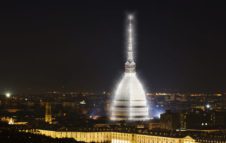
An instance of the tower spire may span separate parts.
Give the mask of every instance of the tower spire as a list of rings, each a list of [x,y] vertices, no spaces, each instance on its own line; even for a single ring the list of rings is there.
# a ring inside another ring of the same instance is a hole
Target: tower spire
[[[123,77],[119,83],[117,88],[115,92],[114,98],[112,102],[111,109],[111,114],[110,119],[114,121],[144,121],[149,120],[149,113],[148,102],[146,98],[144,89],[136,74],[135,68],[136,66],[133,52],[134,48],[135,40],[134,41],[135,33],[134,29],[135,27],[135,18],[133,14],[129,14],[126,18],[126,50],[126,55],[125,72]]]
[[[133,14],[129,14],[127,18],[127,60],[125,64],[125,71],[128,72],[135,72],[135,65],[133,52],[134,46],[134,16]]]

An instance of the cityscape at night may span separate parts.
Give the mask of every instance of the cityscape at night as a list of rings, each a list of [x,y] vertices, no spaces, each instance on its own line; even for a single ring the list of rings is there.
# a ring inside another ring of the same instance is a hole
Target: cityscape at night
[[[0,142],[7,143],[151,143],[226,143],[226,66],[225,45],[226,5],[224,1],[144,1],[126,1],[121,2],[111,1],[106,2],[50,1],[41,2],[27,1],[3,2],[0,7],[0,63],[1,67],[0,74]]]

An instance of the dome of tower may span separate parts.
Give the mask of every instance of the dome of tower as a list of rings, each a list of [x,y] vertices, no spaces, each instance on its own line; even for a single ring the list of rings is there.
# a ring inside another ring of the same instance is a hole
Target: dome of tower
[[[123,77],[116,90],[115,95],[115,99],[118,100],[146,100],[145,93],[143,88],[141,84],[136,75],[136,73],[125,73]]]
[[[146,98],[145,93],[141,84],[136,75],[136,73],[125,73],[116,90],[114,99],[112,104],[111,115],[111,119],[114,120],[139,120],[137,121],[145,120],[149,120],[148,105]]]

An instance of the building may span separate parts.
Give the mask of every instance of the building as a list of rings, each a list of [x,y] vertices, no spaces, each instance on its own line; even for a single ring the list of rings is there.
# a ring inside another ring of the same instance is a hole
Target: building
[[[225,129],[226,125],[226,112],[224,111],[215,111],[209,110],[211,111],[204,111],[199,109],[193,109],[193,110],[181,112],[173,112],[169,110],[168,109],[165,113],[161,114],[160,121],[160,125],[161,129],[172,130],[182,129],[183,130],[188,130],[192,129],[199,130],[210,130]]]
[[[161,124],[159,119],[155,119],[157,120],[151,120],[148,125],[148,129],[151,130],[160,129],[161,128]]]
[[[26,132],[30,132],[32,133],[39,134],[52,137],[53,138],[72,138],[76,140],[76,141],[89,142],[101,142],[122,143],[196,143],[196,140],[189,136],[186,136],[177,134],[173,134],[161,132],[153,132],[147,133],[149,132],[144,133],[140,132],[140,133],[127,132],[113,131],[103,129],[99,129],[98,131],[87,130],[79,131],[57,131],[45,130],[41,130],[37,129],[39,130],[26,130]]]
[[[185,117],[183,120],[186,122],[186,129],[225,129],[226,125],[226,112],[224,111],[211,111],[213,110],[207,111],[197,110],[194,110],[184,113]]]
[[[123,120],[130,121],[140,121],[149,120],[148,102],[147,102],[144,90],[141,83],[137,77],[135,69],[136,66],[133,55],[134,41],[133,36],[134,38],[134,17],[133,15],[129,15],[127,21],[128,25],[127,34],[128,39],[127,52],[127,60],[125,64],[125,71],[124,75],[117,88],[115,92],[113,102],[112,100],[111,108],[110,119],[114,121],[119,121]]]
[[[160,115],[160,128],[162,129],[171,130],[175,130],[180,128],[181,127],[180,120],[180,114],[178,113],[170,112],[172,111],[168,110],[166,112]]]
[[[51,108],[51,104],[48,102],[46,102],[45,107],[45,122],[49,124],[52,124],[52,117]]]

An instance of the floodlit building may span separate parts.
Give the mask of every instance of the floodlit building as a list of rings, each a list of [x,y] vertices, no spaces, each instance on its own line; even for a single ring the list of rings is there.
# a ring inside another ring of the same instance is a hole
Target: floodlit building
[[[116,90],[114,94],[114,98],[112,102],[111,107],[110,119],[114,121],[128,120],[133,121],[140,121],[149,120],[149,116],[148,103],[146,99],[145,92],[141,83],[137,77],[135,67],[136,69],[136,65],[134,59],[134,51],[133,53],[134,45],[134,16],[130,14],[129,16],[128,14],[127,25],[127,60],[125,64],[125,72],[123,77],[119,83]]]
[[[54,138],[72,138],[79,142],[79,141],[84,142],[90,143],[92,142],[96,142],[101,143],[99,142],[124,143],[196,143],[196,140],[189,136],[182,135],[178,134],[173,134],[161,132],[160,133],[156,132],[144,133],[140,133],[113,131],[107,130],[109,131],[100,128],[98,131],[87,130],[79,131],[62,131],[42,130],[38,129],[34,130],[25,130],[25,132],[30,132],[35,134],[39,134],[47,136]]]
[[[52,124],[52,119],[51,108],[51,104],[48,102],[46,102],[45,109],[45,122],[49,124]]]

